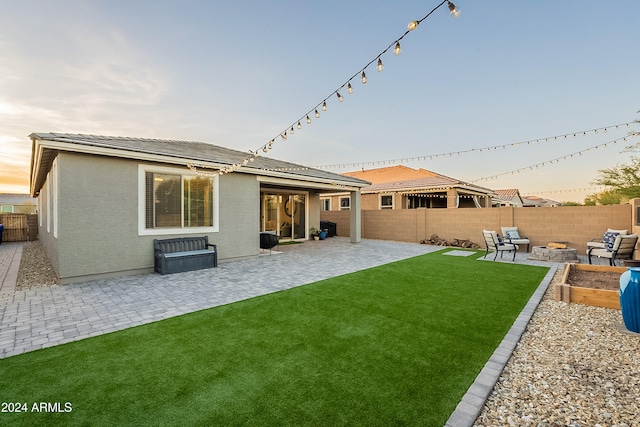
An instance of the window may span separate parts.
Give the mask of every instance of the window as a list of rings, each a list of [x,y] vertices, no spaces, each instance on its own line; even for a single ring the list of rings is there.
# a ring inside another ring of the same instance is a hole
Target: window
[[[323,198],[325,199],[321,199],[321,210],[324,211],[330,211],[331,209],[331,199],[327,198]]]
[[[139,173],[142,188],[139,197],[140,202],[139,234],[175,234],[193,231],[217,231],[217,191],[214,190],[217,184],[217,177],[213,177],[185,174],[183,170],[164,168],[146,168],[141,166]]]
[[[381,195],[380,198],[380,208],[383,209],[393,209],[393,196],[391,195]]]
[[[341,197],[340,200],[340,209],[343,210],[349,210],[350,208],[350,198],[348,197]]]

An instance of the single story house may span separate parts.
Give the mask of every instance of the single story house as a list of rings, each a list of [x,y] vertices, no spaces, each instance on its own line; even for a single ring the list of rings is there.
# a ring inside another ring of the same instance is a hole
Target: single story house
[[[492,202],[494,206],[508,206],[523,207],[524,203],[521,195],[518,189],[513,188],[511,189],[500,189],[494,190],[495,194]]]
[[[0,214],[7,213],[11,214],[17,213],[36,214],[36,199],[29,196],[29,194],[5,193],[0,193]]]
[[[101,278],[153,271],[153,239],[205,235],[218,246],[218,256],[220,260],[259,255],[260,232],[273,232],[285,240],[308,240],[310,227],[319,227],[320,215],[319,194],[338,189],[349,196],[351,205],[351,242],[360,242],[360,189],[369,184],[363,180],[200,142],[55,133],[33,133],[30,173],[31,196],[36,197],[39,214],[39,237],[62,284]],[[233,165],[234,173],[221,173]]]
[[[345,176],[371,182],[371,185],[362,188],[362,203],[361,208],[365,210],[398,209],[436,208],[470,208],[491,207],[491,201],[494,194],[493,190],[479,186],[423,169],[414,169],[401,165],[397,166],[344,173]],[[350,209],[348,193],[343,192],[321,194],[322,210],[339,210]]]

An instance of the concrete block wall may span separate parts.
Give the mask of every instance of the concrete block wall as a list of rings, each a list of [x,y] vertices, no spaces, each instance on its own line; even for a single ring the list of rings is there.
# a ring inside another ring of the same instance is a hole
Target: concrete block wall
[[[529,237],[532,246],[543,246],[552,241],[565,241],[569,246],[577,249],[579,254],[585,254],[588,240],[601,237],[607,228],[626,229],[636,233],[640,232],[640,225],[637,211],[640,206],[640,199],[634,199],[629,204],[604,206],[551,207],[526,208],[509,207],[474,209],[442,209],[362,210],[362,238],[402,241],[417,243],[428,238],[433,234],[448,240],[467,239],[483,246],[482,229],[495,230],[501,235],[501,226],[518,226],[521,235]],[[322,211],[321,219],[338,223],[338,236],[349,236],[349,211]]]

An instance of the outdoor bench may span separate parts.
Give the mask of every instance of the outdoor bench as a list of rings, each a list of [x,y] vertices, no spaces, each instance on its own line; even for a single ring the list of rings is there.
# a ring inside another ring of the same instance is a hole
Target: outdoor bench
[[[162,275],[208,268],[217,267],[217,245],[208,243],[208,236],[194,237],[175,238],[160,240],[154,238],[154,270]]]

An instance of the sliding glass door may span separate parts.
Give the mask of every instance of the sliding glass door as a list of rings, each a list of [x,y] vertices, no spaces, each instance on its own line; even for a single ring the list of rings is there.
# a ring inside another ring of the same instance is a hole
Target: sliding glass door
[[[264,190],[261,194],[261,231],[266,232],[272,232],[280,236],[281,240],[295,240],[307,238],[307,211],[306,207],[307,193],[296,193],[274,190]]]

